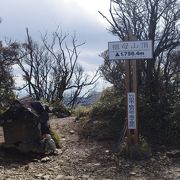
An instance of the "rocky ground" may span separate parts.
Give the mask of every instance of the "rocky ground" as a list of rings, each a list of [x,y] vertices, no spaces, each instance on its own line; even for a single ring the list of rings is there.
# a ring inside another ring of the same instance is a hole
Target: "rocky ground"
[[[133,161],[119,156],[115,153],[112,152],[112,142],[97,142],[90,140],[85,140],[79,139],[78,132],[77,134],[78,122],[74,122],[74,118],[66,118],[62,119],[51,119],[51,125],[57,132],[61,134],[61,138],[62,146],[58,155],[53,155],[45,156],[25,154],[19,154],[12,151],[0,151],[0,179],[9,180],[20,180],[47,179],[51,180],[56,179],[66,179],[70,180],[74,179],[91,180],[105,180],[109,179],[120,180],[146,180],[175,179],[180,179],[180,158],[167,156],[167,152],[163,148],[156,152],[154,152],[152,157],[147,160]]]

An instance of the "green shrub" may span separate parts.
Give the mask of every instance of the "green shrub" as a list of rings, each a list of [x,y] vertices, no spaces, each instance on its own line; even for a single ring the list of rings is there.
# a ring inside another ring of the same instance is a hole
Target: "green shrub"
[[[1,107],[0,108],[0,115],[4,113],[6,109],[7,108]]]
[[[101,117],[105,118],[108,117],[118,120],[117,119],[124,117],[125,113],[124,114],[125,109],[124,102],[124,96],[123,98],[121,94],[118,94],[112,86],[111,88],[107,88],[107,89],[103,91],[102,95],[99,101],[92,107],[92,111],[90,113],[90,117],[94,118],[95,117]],[[121,117],[118,117],[119,116]]]
[[[52,112],[56,115],[58,116],[59,113],[62,113],[68,116],[72,115],[71,114],[70,108],[69,110],[67,107],[65,107],[63,103],[59,102],[55,102],[52,104],[51,105],[53,108]]]
[[[5,90],[5,92],[0,89],[0,93],[2,97],[0,99],[0,114],[4,113],[6,111],[16,98],[15,94],[13,93],[15,92],[6,92]]]
[[[121,149],[120,154],[130,158],[130,159],[134,159],[139,160],[149,158],[152,154],[151,148],[150,144],[144,139],[146,138],[140,137],[138,144],[133,145],[128,143],[126,140],[121,146]]]
[[[168,140],[169,144],[173,145],[180,146],[180,111],[176,112],[172,115],[171,122],[168,129]]]
[[[73,110],[72,114],[78,119],[85,117],[88,117],[90,113],[91,109],[91,107],[79,106],[77,107]]]
[[[99,140],[110,139],[118,139],[119,137],[124,124],[125,114],[124,98],[122,98],[121,94],[118,94],[112,86],[111,88],[107,88],[102,94],[100,100],[93,105],[89,113],[89,117],[88,120],[85,120],[81,129],[80,130],[80,134],[82,137],[95,138]]]
[[[53,139],[55,143],[57,148],[60,148],[61,146],[60,136],[56,131],[51,128],[50,129],[50,133],[52,137],[52,139]]]
[[[156,144],[176,145],[180,145],[180,115],[179,106],[177,107],[174,105],[176,104],[172,96],[160,93],[158,98],[155,96],[153,96],[153,103],[144,97],[139,93],[138,100],[138,109],[139,129],[140,133],[143,137],[147,138],[148,142]],[[86,113],[89,117],[81,121],[80,136],[84,137],[100,139],[107,139],[112,138],[116,140],[120,137],[124,124],[125,126],[126,112],[126,97],[118,92],[112,87],[107,89],[103,92],[99,101],[94,104],[91,108],[90,112]]]
[[[177,117],[174,116],[175,108],[174,103],[170,98],[170,97],[163,96],[163,94],[162,94],[159,101],[155,99],[153,103],[151,101],[151,103],[147,101],[143,103],[144,102],[141,102],[139,110],[139,115],[141,122],[141,128],[140,130],[142,135],[147,138],[151,143],[160,144],[172,144],[172,139],[176,137],[172,137],[177,133],[180,133],[176,130],[179,128],[180,130],[180,123],[178,123]],[[177,144],[176,142],[174,145]]]
[[[180,105],[179,102],[176,106],[176,112],[180,112]]]

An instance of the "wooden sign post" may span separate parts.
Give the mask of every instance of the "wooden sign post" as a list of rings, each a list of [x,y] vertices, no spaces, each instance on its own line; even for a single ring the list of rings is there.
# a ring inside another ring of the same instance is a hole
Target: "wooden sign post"
[[[109,60],[124,60],[125,62],[125,76],[126,86],[127,106],[127,126],[128,132],[127,130],[128,140],[129,144],[135,145],[134,144],[138,143],[138,120],[137,99],[137,59],[151,59],[152,57],[152,41],[149,40],[145,41],[137,41],[137,38],[133,35],[131,31],[129,31],[127,36],[126,41],[109,42],[108,44],[109,56]]]
[[[137,60],[135,59],[131,59],[127,61],[125,61],[125,70],[126,82],[128,82],[126,86],[126,90],[127,108],[127,122],[128,130],[127,134],[128,138],[128,142],[130,145],[134,145],[138,143],[139,138],[138,131],[138,123],[137,98]],[[128,34],[127,40],[129,41],[133,41],[138,39],[132,34],[132,31],[129,31]]]
[[[137,105],[137,77],[136,68],[137,70],[136,64],[136,60],[132,60],[134,61],[125,61],[126,85],[126,89],[127,107],[127,117],[128,141],[129,144],[136,144],[138,141],[138,130]]]

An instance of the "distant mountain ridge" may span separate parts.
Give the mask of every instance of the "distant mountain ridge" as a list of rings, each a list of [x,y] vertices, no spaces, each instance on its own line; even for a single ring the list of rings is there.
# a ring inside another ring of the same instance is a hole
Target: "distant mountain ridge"
[[[102,92],[98,92],[94,91],[90,93],[87,97],[84,97],[80,98],[80,99],[78,104],[81,105],[85,106],[89,106],[93,104],[99,100],[101,96]]]
[[[92,91],[93,92],[89,93],[89,95],[85,97],[78,97],[76,102],[76,106],[80,105],[85,106],[89,106],[93,104],[99,100],[101,96],[102,92]],[[65,105],[69,104],[67,103],[70,102],[71,98],[68,96],[66,96],[63,101]]]

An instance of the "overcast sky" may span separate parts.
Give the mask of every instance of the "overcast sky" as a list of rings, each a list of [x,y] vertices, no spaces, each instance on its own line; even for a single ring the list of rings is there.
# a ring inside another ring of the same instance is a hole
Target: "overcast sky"
[[[0,0],[0,17],[2,18],[2,22],[0,25],[0,40],[4,39],[5,37],[22,42],[25,38],[25,28],[28,27],[31,35],[34,40],[38,40],[42,33],[55,31],[58,25],[62,31],[72,34],[76,33],[79,42],[87,42],[84,46],[80,48],[81,53],[79,61],[86,71],[92,71],[98,68],[99,65],[103,63],[103,61],[98,55],[102,52],[107,49],[108,41],[117,40],[117,37],[112,36],[107,30],[108,25],[98,12],[99,11],[105,14],[108,14],[109,4],[109,0]]]

